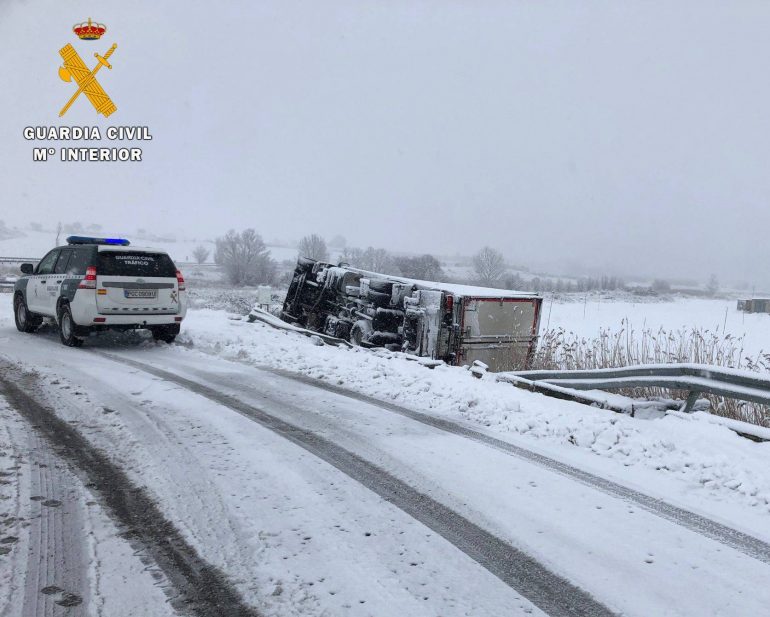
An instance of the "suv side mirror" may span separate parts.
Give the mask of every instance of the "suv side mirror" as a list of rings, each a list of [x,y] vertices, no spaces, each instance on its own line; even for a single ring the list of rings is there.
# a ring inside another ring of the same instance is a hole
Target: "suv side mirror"
[[[34,265],[31,263],[22,263],[20,268],[22,273],[25,274],[33,274],[34,270]]]

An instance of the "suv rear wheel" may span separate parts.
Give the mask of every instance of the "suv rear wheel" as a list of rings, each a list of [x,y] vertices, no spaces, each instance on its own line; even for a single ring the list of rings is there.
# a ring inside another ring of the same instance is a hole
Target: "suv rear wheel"
[[[16,327],[20,332],[31,333],[35,331],[42,323],[42,319],[29,311],[25,302],[23,295],[19,293],[14,297],[14,314]]]
[[[60,308],[58,317],[60,337],[61,341],[65,346],[76,347],[80,347],[83,343],[83,339],[76,336],[76,326],[71,313],[69,305],[65,304]]]

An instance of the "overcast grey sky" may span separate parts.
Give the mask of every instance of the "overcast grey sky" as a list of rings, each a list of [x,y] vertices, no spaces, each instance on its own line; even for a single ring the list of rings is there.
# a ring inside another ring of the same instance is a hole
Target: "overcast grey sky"
[[[770,257],[770,77],[770,2],[402,1],[81,2],[0,0],[0,32],[3,86],[0,92],[0,218],[20,226],[29,220],[97,222],[117,231],[152,226],[181,235],[214,236],[231,228],[254,227],[266,237],[297,238],[306,233],[345,234],[350,244],[382,246],[393,250],[471,253],[484,243],[502,250],[513,262],[603,269],[619,272],[707,278],[709,273],[758,283],[767,282]],[[135,125],[148,125],[155,140],[145,145],[142,164],[34,162],[21,130],[28,125]],[[89,61],[116,42],[112,71],[102,70],[99,79],[119,108],[109,119],[102,118],[81,98],[62,120],[56,114],[75,89],[58,78],[59,48],[70,41]],[[109,27],[103,40],[88,44],[76,40],[70,26],[90,16]]]

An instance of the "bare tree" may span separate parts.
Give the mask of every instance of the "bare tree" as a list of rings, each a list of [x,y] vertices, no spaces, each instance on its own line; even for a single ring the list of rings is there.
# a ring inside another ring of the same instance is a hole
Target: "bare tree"
[[[208,258],[210,254],[210,250],[202,245],[198,245],[192,252],[193,257],[198,264],[203,264]]]
[[[438,259],[428,253],[424,255],[415,257],[397,257],[395,261],[402,275],[410,278],[429,281],[441,281],[445,278],[445,274]]]
[[[354,267],[374,272],[393,275],[400,275],[401,271],[395,259],[386,249],[369,247],[365,251],[359,248],[349,247],[345,247],[340,255],[340,262],[346,263]]]
[[[360,266],[362,256],[363,252],[360,248],[350,247],[345,247],[342,251],[340,255],[340,262],[346,263],[355,266]]]
[[[329,260],[329,253],[325,242],[323,238],[316,234],[311,234],[313,235],[303,237],[300,241],[298,247],[300,257],[305,257],[319,261],[326,262]]]
[[[473,258],[473,268],[479,282],[484,285],[491,286],[498,284],[506,269],[503,255],[494,249],[489,247],[483,247]]]
[[[384,274],[399,275],[400,271],[392,255],[386,249],[378,248],[368,247],[361,255],[359,264],[353,264],[365,270]]]
[[[62,230],[62,223],[58,222],[56,230],[56,238],[55,245],[57,246],[59,245],[60,237]]]
[[[275,263],[270,257],[270,253],[260,235],[253,229],[247,229],[239,234],[233,230],[216,240],[215,262],[223,268],[232,285],[253,285],[271,282],[275,275],[276,268]]]

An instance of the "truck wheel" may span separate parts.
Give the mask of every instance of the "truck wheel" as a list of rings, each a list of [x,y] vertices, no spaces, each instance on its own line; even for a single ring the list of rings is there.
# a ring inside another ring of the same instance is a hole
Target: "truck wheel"
[[[18,293],[14,299],[14,314],[16,327],[20,332],[31,333],[35,331],[42,322],[41,318],[35,315],[28,310],[26,303],[22,294]]]
[[[65,304],[60,309],[58,317],[59,329],[61,342],[66,346],[73,347],[80,347],[83,343],[83,339],[76,336],[76,325],[73,319],[69,305]]]
[[[349,342],[355,346],[361,346],[366,343],[368,336],[372,331],[371,324],[366,320],[358,320],[353,326],[350,331]]]

